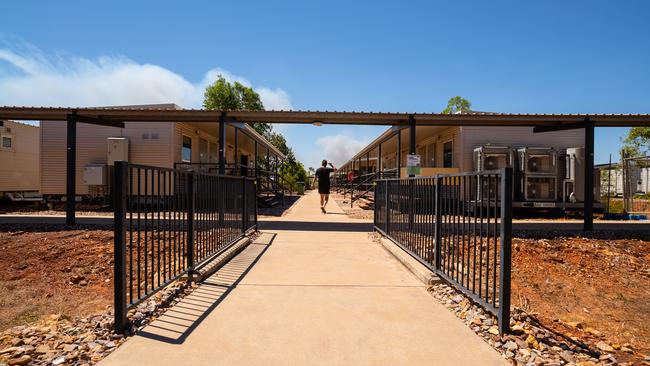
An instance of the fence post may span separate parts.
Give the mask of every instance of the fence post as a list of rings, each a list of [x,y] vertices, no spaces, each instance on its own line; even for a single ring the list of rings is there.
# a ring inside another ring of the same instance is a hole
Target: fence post
[[[502,182],[501,183],[501,209],[500,218],[501,222],[500,227],[500,277],[499,308],[498,324],[500,335],[509,332],[511,289],[511,247],[512,225],[512,212],[513,172],[512,168],[502,168],[501,173]]]
[[[187,234],[186,238],[188,269],[188,279],[191,283],[193,279],[194,265],[194,225],[195,203],[195,176],[193,172],[189,172],[187,178],[187,198],[188,202],[187,209]]]
[[[442,189],[442,177],[436,175],[435,180],[435,185],[434,202],[435,206],[434,213],[435,217],[434,232],[434,258],[435,268],[438,272],[441,266],[441,239],[442,211],[441,199],[442,195],[441,193]]]
[[[408,199],[408,228],[409,232],[413,232],[414,228],[414,224],[415,212],[414,208],[415,204],[414,192],[415,188],[415,180],[410,177],[408,179],[409,184],[408,187],[409,192]]]
[[[386,209],[385,207],[386,213],[386,220],[385,233],[386,235],[390,235],[390,206],[389,208],[390,202],[390,180],[386,180],[385,182],[386,186],[385,190],[386,198]]]
[[[246,177],[242,177],[242,233],[246,232],[248,228],[248,214],[247,189],[247,182]]]
[[[373,195],[375,201],[373,204],[373,232],[375,232],[377,227],[378,227],[378,223],[377,216],[378,216],[377,211],[377,197],[378,185],[377,181],[375,181],[373,187],[374,190]]]
[[[116,161],[114,172],[114,192],[113,196],[114,200],[114,329],[117,334],[121,334],[125,332],[128,325],[127,315],[126,292],[126,221],[128,162],[122,161]]]

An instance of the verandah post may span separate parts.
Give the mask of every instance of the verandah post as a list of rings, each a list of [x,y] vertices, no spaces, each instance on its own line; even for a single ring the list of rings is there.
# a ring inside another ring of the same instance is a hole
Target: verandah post
[[[127,315],[126,292],[126,221],[128,162],[122,161],[116,161],[114,168],[114,180],[113,184],[114,190],[114,259],[114,329],[117,334],[121,334],[125,332],[128,325]]]
[[[512,212],[513,172],[512,168],[501,168],[501,190],[500,194],[501,198],[500,227],[500,282],[498,318],[498,324],[500,335],[509,332],[510,309],[511,293],[511,247],[512,225]]]
[[[70,226],[75,225],[76,221],[75,215],[76,213],[76,158],[77,114],[75,110],[72,113],[67,115],[67,138],[66,142],[67,146],[66,163],[66,225]]]

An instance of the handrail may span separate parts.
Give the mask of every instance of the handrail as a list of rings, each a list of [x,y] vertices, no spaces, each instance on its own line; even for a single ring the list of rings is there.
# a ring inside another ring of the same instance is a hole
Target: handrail
[[[381,172],[375,172],[359,176],[362,177],[368,177],[363,181],[352,188],[350,192],[350,207],[353,207],[353,203],[371,190],[373,186],[372,185],[360,194],[358,194],[355,199],[355,197],[354,192],[357,188],[362,186],[363,185],[367,185],[366,186],[370,184],[369,182],[376,180],[376,176]]]

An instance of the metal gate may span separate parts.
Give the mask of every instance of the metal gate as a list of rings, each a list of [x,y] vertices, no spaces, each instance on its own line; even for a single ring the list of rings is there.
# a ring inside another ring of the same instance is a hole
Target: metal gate
[[[428,177],[378,180],[375,190],[374,228],[389,238],[421,263],[497,317],[501,334],[508,332],[510,315],[511,242],[512,222],[512,167],[494,171],[439,175]]]

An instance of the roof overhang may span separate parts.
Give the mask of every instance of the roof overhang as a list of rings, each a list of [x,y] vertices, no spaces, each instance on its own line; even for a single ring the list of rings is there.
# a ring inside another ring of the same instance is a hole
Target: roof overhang
[[[78,116],[97,119],[106,122],[149,122],[153,121],[168,122],[217,122],[222,115],[229,121],[252,123],[259,122],[273,123],[306,124],[320,123],[325,124],[380,125],[408,125],[408,120],[412,116],[418,126],[502,126],[557,127],[582,123],[587,119],[597,127],[637,127],[650,125],[650,114],[513,114],[503,113],[449,114],[425,113],[382,113],[360,112],[298,111],[226,111],[191,109],[139,108],[63,108],[41,107],[0,107],[0,119],[33,120],[66,120],[68,115],[76,112]]]

